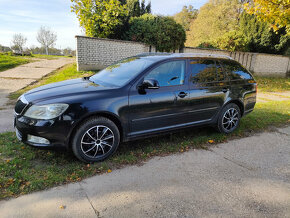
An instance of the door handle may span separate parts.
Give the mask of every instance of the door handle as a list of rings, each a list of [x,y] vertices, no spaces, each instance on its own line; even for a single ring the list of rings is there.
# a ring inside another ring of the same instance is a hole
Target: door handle
[[[222,87],[222,92],[226,93],[229,89],[224,87],[223,89]]]
[[[181,98],[183,98],[187,96],[187,93],[183,92],[181,92],[177,95]]]

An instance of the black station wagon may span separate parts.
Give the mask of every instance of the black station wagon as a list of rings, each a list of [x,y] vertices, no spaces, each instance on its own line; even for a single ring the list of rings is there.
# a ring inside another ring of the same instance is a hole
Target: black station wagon
[[[118,62],[89,77],[64,81],[43,86],[32,90],[22,95],[17,102],[15,108],[15,128],[18,139],[27,144],[38,147],[45,147],[64,146],[73,150],[76,157],[82,161],[87,162],[101,161],[113,154],[116,150],[120,142],[132,140],[182,128],[203,125],[214,125],[221,133],[230,133],[238,127],[240,118],[253,110],[256,102],[257,85],[251,74],[237,62],[226,56],[221,56],[202,54],[155,54],[151,53],[128,58]]]

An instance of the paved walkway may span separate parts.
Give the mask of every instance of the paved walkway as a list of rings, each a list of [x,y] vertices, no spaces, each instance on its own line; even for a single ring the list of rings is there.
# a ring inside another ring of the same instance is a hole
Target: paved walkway
[[[24,87],[57,69],[67,64],[75,62],[73,58],[60,58],[59,59],[49,60],[42,60],[35,62],[26,64],[6,71],[0,72],[0,121],[1,119],[0,126],[0,133],[2,132],[14,130],[13,129],[12,123],[13,119],[13,110],[11,105],[6,105],[9,101],[8,96],[9,94],[18,90]]]
[[[266,133],[232,141],[228,143],[220,144],[208,151],[204,150],[193,150],[180,154],[153,158],[142,166],[132,166],[106,174],[92,177],[81,182],[58,187],[45,191],[23,196],[16,199],[0,202],[1,217],[118,217],[290,217],[290,148],[289,144],[290,138],[290,127],[278,129],[274,132]],[[64,209],[59,208],[63,205]]]

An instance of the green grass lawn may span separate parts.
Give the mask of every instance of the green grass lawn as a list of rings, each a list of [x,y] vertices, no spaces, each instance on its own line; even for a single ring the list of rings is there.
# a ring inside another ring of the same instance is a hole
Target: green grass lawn
[[[29,59],[25,57],[19,56],[12,56],[0,53],[0,72],[3,71],[13,68],[20,65],[28,63],[34,61],[31,59]]]
[[[47,84],[55,82],[63,81],[64,80],[78,78],[91,75],[95,73],[96,72],[90,71],[77,71],[77,68],[75,62],[74,64],[70,64],[65,66],[60,69],[53,72],[44,77],[37,82],[24,88],[10,94],[10,96],[9,96],[11,100],[16,100],[19,96],[28,91],[31,89]]]
[[[30,147],[19,142],[16,138],[14,133],[8,133],[0,134],[0,199],[13,197],[34,191],[41,190],[61,184],[77,181],[87,177],[102,173],[106,173],[124,166],[139,163],[157,155],[166,155],[174,153],[183,152],[195,148],[208,149],[210,146],[209,140],[213,140],[213,144],[224,142],[231,139],[250,135],[258,131],[289,123],[290,117],[290,101],[286,102],[278,102],[258,103],[254,111],[242,119],[240,127],[233,133],[229,135],[220,134],[211,128],[196,129],[192,128],[186,129],[176,133],[133,142],[123,143],[112,157],[103,162],[89,165],[80,162],[69,152],[49,150],[42,150]]]
[[[272,77],[268,77],[254,76],[258,84],[258,91],[261,92],[277,92],[290,91],[290,78],[284,78]]]
[[[57,55],[48,55],[38,54],[34,54],[30,57],[33,58],[46,59],[51,60],[61,58],[72,58],[72,57]]]

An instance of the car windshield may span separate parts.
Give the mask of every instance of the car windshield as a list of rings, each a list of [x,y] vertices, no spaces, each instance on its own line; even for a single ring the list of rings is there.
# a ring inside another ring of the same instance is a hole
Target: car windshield
[[[125,85],[128,81],[132,79],[146,68],[150,66],[153,62],[153,60],[150,60],[142,58],[136,57],[131,58],[125,59],[110,66],[99,72],[91,77],[90,76],[90,80],[96,83],[102,83],[111,84],[115,86],[120,86],[118,87]]]

